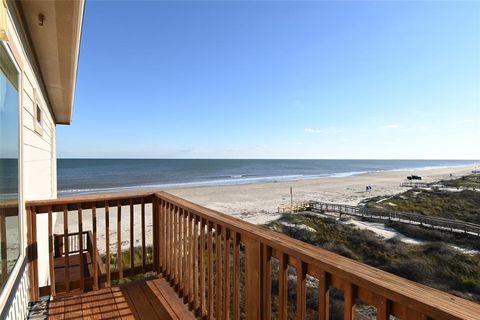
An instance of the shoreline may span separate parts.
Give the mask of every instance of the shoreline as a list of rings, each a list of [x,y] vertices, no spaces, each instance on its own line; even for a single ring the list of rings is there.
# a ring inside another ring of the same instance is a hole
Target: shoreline
[[[165,191],[188,200],[215,210],[244,219],[255,224],[263,224],[275,218],[278,207],[290,203],[290,186],[293,190],[293,198],[294,202],[314,200],[352,205],[357,205],[365,199],[378,196],[390,196],[408,190],[404,187],[400,187],[401,183],[407,181],[405,177],[411,174],[411,170],[399,171],[400,170],[390,171],[370,172],[344,177],[322,177],[314,179],[289,181],[270,182],[244,185],[215,186],[169,189]],[[422,176],[422,182],[431,182],[450,178],[450,174],[456,177],[470,173],[474,166],[466,166],[429,169],[415,171],[416,175]],[[372,185],[372,190],[366,192],[365,188],[368,185]],[[267,219],[261,219],[261,215],[273,215]]]
[[[406,172],[417,175],[424,171],[433,170],[465,168],[467,167],[473,170],[476,166],[475,164],[461,165],[428,166],[407,168],[385,169],[366,171],[351,171],[312,175],[293,174],[289,175],[255,177],[246,175],[231,175],[229,179],[198,181],[151,185],[143,185],[119,187],[112,187],[85,189],[76,189],[62,190],[58,191],[59,197],[66,197],[101,193],[126,192],[136,191],[163,190],[200,188],[215,187],[238,186],[286,182],[307,181],[328,178],[334,178],[353,177],[365,174],[397,172]]]
[[[408,190],[400,185],[412,171],[381,171],[343,177],[326,177],[314,179],[237,185],[197,187],[170,189],[164,189],[169,193],[206,207],[232,216],[254,224],[261,225],[277,219],[281,216],[277,211],[278,206],[290,203],[290,187],[293,187],[293,197],[294,201],[316,200],[320,201],[356,205],[362,200],[377,196],[390,196]],[[474,166],[464,166],[416,171],[415,174],[422,176],[422,182],[431,182],[449,178],[451,174],[456,177],[470,173]],[[105,244],[105,228],[104,209],[97,209],[98,246],[100,253],[104,252]],[[147,245],[151,245],[152,233],[152,205],[147,205],[145,210],[146,216],[146,235]],[[90,210],[85,210],[83,217],[84,230],[91,229],[92,222]],[[56,213],[55,233],[63,233],[63,215]],[[129,248],[129,231],[126,227],[121,233],[122,243],[123,248]],[[115,222],[111,225],[109,232],[112,247],[116,247],[115,240],[117,231]],[[74,214],[69,220],[69,228],[73,233],[77,228],[77,223]],[[135,246],[138,246],[141,238],[141,231],[137,226],[134,233]],[[127,207],[122,208],[122,220],[126,224],[129,220],[129,211]],[[110,208],[110,221],[116,221],[116,208]],[[134,207],[135,217],[139,217],[141,213],[139,205]],[[365,185],[371,185],[373,190],[365,191]]]

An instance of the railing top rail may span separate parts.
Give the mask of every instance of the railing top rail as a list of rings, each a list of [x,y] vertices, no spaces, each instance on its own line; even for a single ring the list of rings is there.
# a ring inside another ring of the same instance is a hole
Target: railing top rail
[[[38,207],[45,208],[49,206],[57,206],[77,204],[86,203],[99,203],[105,201],[116,201],[125,200],[146,198],[151,197],[153,198],[154,192],[119,192],[117,193],[87,195],[68,197],[63,198],[40,200],[34,200],[26,201],[25,204],[26,207]]]
[[[460,319],[474,319],[473,315],[480,315],[480,305],[452,295],[408,280],[378,269],[333,253],[287,236],[228,215],[212,210],[165,192],[160,192],[155,194],[162,200],[172,203],[178,207],[193,213],[202,218],[243,235],[249,238],[260,242],[280,251],[349,281],[358,286],[366,288],[393,301],[412,306],[416,306],[419,311],[432,316],[441,318],[456,317]]]

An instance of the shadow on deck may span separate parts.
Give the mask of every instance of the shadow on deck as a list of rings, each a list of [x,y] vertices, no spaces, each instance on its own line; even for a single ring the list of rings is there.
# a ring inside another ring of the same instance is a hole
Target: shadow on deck
[[[139,280],[116,287],[104,288],[98,291],[71,293],[67,295],[60,295],[55,297],[48,305],[48,319],[163,319],[195,319],[193,313],[188,310],[188,306],[178,296],[168,282],[164,279],[153,278],[155,279]]]

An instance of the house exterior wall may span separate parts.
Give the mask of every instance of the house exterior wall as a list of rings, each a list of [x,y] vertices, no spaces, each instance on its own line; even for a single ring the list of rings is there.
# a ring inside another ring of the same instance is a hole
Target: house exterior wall
[[[19,189],[20,197],[19,212],[21,228],[22,242],[19,260],[0,296],[0,310],[4,316],[7,308],[22,306],[28,302],[28,294],[22,290],[26,288],[23,281],[17,283],[24,284],[17,288],[13,288],[16,279],[23,279],[28,272],[28,268],[23,268],[19,266],[26,256],[27,230],[26,220],[25,201],[39,199],[57,198],[56,181],[56,129],[53,115],[50,110],[47,99],[43,92],[41,78],[35,71],[34,59],[30,56],[26,44],[22,42],[21,27],[16,24],[16,19],[9,11],[7,21],[7,29],[8,41],[4,43],[7,49],[12,55],[20,71],[19,84],[19,122],[20,133],[19,162],[20,174]],[[48,245],[46,241],[40,241],[38,249],[39,285],[44,287],[48,282]],[[44,236],[48,227],[46,217],[37,217],[37,232],[38,236]],[[37,104],[41,111],[42,117],[41,126],[36,119],[36,112]],[[17,293],[12,301],[11,293]]]

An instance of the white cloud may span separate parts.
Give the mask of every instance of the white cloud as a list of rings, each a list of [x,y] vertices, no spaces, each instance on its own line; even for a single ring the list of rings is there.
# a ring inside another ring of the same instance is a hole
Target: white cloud
[[[342,132],[342,130],[338,128],[333,127],[330,127],[326,128],[305,128],[304,131],[305,133],[316,134],[337,134]]]
[[[462,125],[463,124],[475,124],[479,122],[480,122],[479,119],[462,119],[464,120],[460,120],[455,123]]]
[[[388,129],[395,129],[400,127],[400,125],[396,124],[388,124],[390,125],[386,125],[381,128]]]

